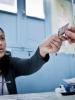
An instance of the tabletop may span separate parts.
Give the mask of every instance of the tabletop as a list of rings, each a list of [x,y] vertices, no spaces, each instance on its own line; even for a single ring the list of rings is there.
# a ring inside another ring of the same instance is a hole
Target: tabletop
[[[22,94],[12,95],[8,95],[0,96],[0,100],[75,100],[75,95],[70,95],[64,96],[58,93],[52,92],[44,92],[42,93],[34,93]]]

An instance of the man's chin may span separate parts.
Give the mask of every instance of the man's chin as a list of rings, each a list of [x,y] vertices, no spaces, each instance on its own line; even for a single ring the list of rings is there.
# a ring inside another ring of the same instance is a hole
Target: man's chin
[[[2,58],[5,54],[6,53],[0,53],[0,58]]]

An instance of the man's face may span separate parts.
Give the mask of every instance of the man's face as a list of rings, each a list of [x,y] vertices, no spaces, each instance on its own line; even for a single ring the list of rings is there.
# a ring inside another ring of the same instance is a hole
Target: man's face
[[[4,32],[3,34],[0,30],[0,58],[2,58],[5,54],[6,48],[6,44],[5,37]]]

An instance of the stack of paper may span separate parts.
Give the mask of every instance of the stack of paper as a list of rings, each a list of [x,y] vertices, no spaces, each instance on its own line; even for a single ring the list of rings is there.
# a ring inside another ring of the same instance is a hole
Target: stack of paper
[[[75,84],[75,77],[68,79],[67,79],[62,80],[68,84]]]

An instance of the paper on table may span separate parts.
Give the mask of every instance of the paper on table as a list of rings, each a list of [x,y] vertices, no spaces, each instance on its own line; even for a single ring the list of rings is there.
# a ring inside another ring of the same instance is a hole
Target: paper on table
[[[63,79],[63,81],[69,84],[75,84],[75,77],[68,79]]]

